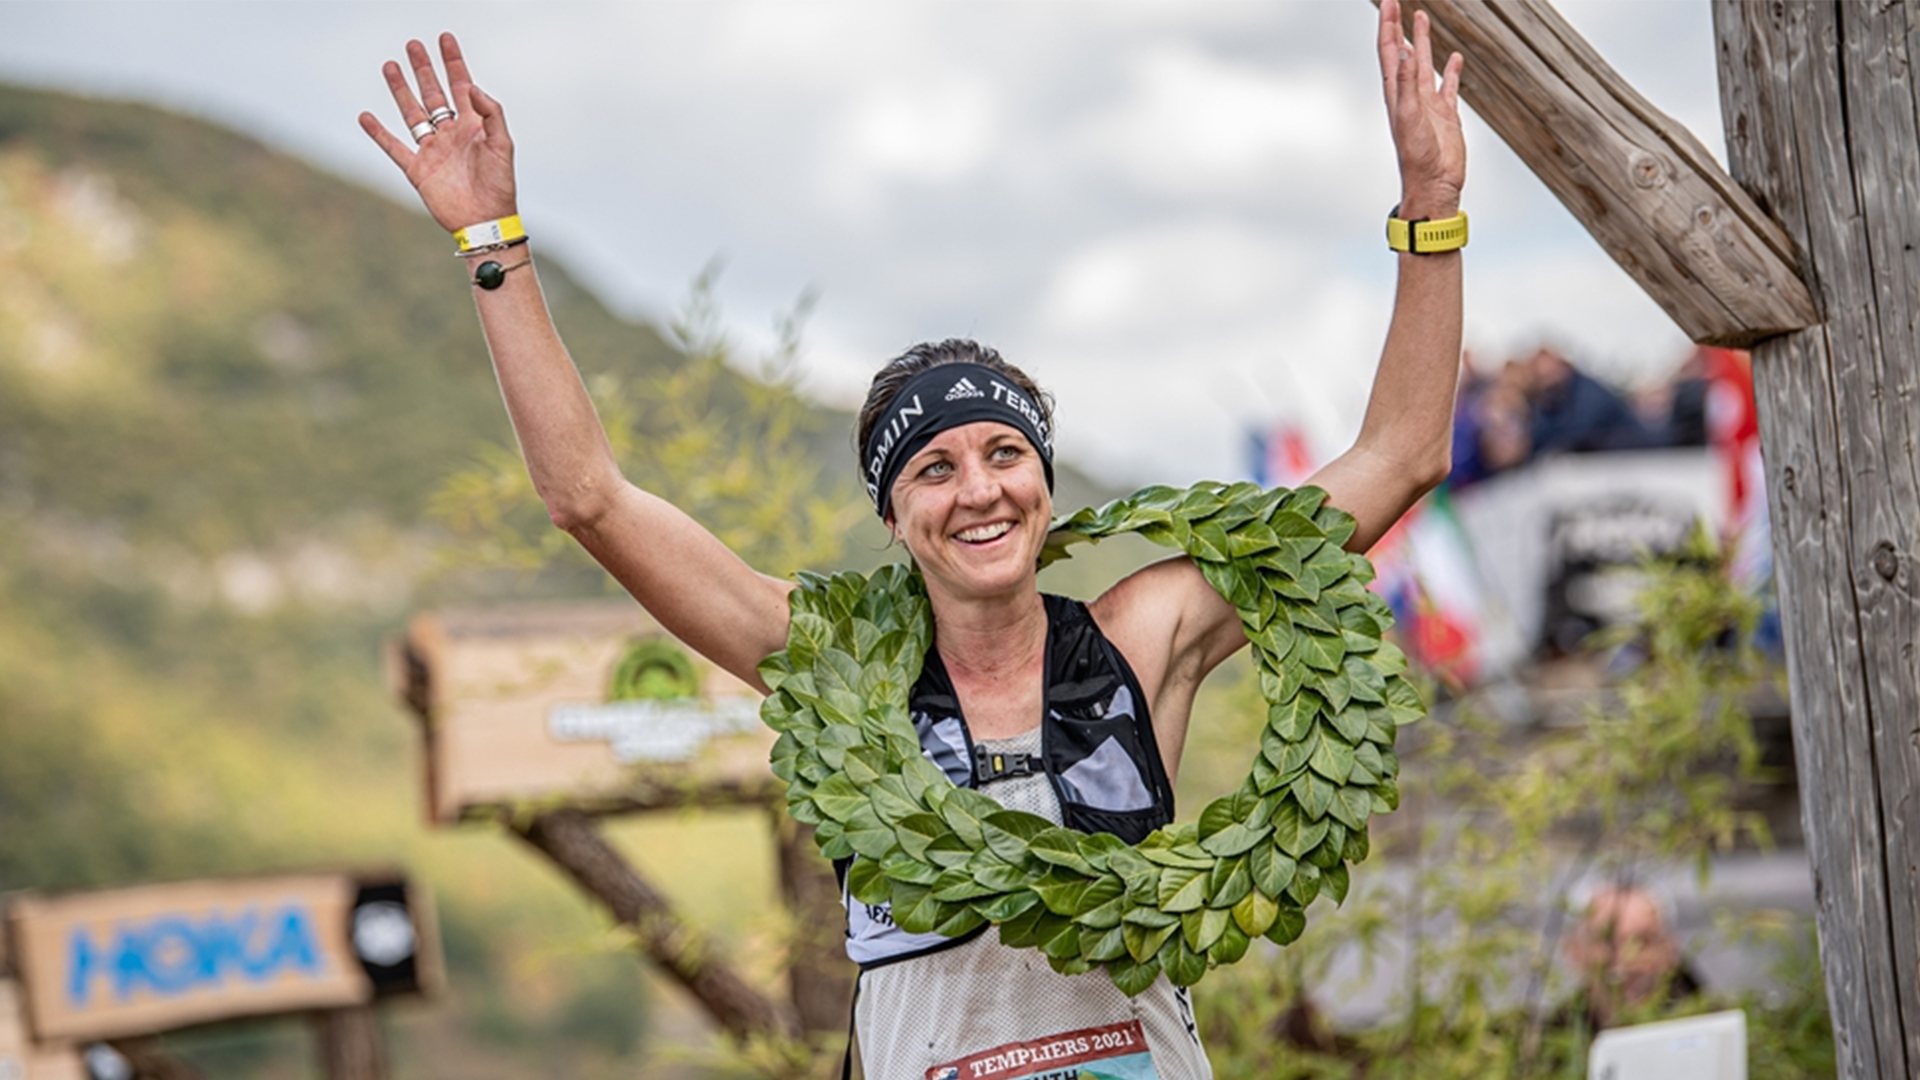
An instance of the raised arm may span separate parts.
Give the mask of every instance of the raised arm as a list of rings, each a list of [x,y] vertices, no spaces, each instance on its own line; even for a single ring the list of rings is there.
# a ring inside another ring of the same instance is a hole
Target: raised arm
[[[1328,502],[1353,514],[1358,524],[1347,548],[1364,552],[1448,472],[1453,401],[1461,341],[1461,256],[1454,253],[1399,256],[1399,280],[1391,323],[1361,432],[1353,447],[1318,472],[1310,481],[1328,490]],[[1203,676],[1247,642],[1236,611],[1211,588],[1188,559],[1172,559],[1147,567],[1118,584],[1093,604],[1095,618],[1128,658],[1150,697],[1157,735],[1172,774],[1176,768],[1195,691]],[[1381,0],[1378,45],[1383,83],[1402,182],[1401,216],[1406,219],[1444,219],[1457,213],[1466,155],[1456,106],[1461,57],[1450,57],[1442,77],[1435,74],[1426,15],[1416,13],[1411,45],[1402,36],[1398,0]]]
[[[726,670],[760,687],[755,665],[785,643],[789,584],[757,573],[705,529],[671,504],[632,485],[621,475],[588,394],[551,321],[527,243],[487,256],[508,269],[497,289],[471,286],[509,416],[536,489],[555,524],[570,533],[669,631]],[[360,125],[405,174],[433,218],[449,232],[518,215],[512,145],[501,105],[474,84],[454,36],[443,33],[438,42],[448,79],[444,91],[425,45],[409,41],[406,53],[418,94],[400,65],[389,61],[383,71],[404,125],[417,135],[415,149],[389,131],[370,113],[361,113]],[[447,106],[456,116],[431,126],[427,118]],[[464,259],[471,279],[481,258]]]
[[[1357,526],[1347,548],[1364,553],[1425,493],[1444,479],[1450,468],[1451,427],[1462,340],[1462,256],[1458,250],[1435,254],[1401,254],[1393,314],[1360,434],[1353,446],[1310,479],[1329,492],[1329,502],[1355,515]],[[1453,54],[1437,80],[1427,14],[1415,12],[1411,44],[1403,36],[1399,0],[1381,0],[1378,43],[1382,80],[1401,179],[1401,219],[1445,219],[1458,213],[1465,176],[1465,151],[1457,105],[1461,56]]]

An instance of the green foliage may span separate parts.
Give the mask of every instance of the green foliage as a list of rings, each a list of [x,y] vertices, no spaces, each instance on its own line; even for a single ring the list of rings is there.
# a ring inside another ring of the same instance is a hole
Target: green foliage
[[[1039,948],[1063,974],[1103,968],[1124,993],[1139,994],[1163,972],[1177,985],[1193,985],[1211,966],[1234,963],[1258,936],[1286,945],[1301,934],[1306,906],[1322,893],[1341,903],[1349,890],[1348,864],[1366,858],[1368,819],[1398,805],[1396,731],[1425,712],[1399,649],[1381,638],[1392,619],[1384,602],[1363,587],[1373,574],[1365,558],[1341,550],[1353,519],[1324,504],[1325,492],[1204,483],[1184,491],[1158,487],[1058,520],[1042,562],[1064,557],[1067,544],[1131,531],[1190,554],[1208,581],[1236,607],[1254,651],[1269,717],[1251,773],[1233,794],[1210,802],[1195,823],[1173,823],[1131,848],[1110,835],[1073,832],[954,784],[924,758],[907,715],[908,694],[931,642],[932,616],[921,579],[905,566],[825,578],[804,573],[793,596],[787,648],[760,665],[771,693],[761,715],[778,732],[773,771],[788,784],[788,812],[810,826],[829,859],[860,855],[846,878],[850,895],[866,903],[890,902],[894,922],[908,932],[959,936],[990,921],[1008,946]]]
[[[672,341],[687,359],[670,369],[621,376],[607,370],[586,379],[620,469],[629,480],[687,512],[758,570],[782,575],[839,561],[848,533],[868,518],[849,481],[828,482],[819,458],[808,449],[827,421],[795,392],[800,329],[811,300],[805,297],[782,322],[778,348],[758,364],[755,378],[742,378],[732,369],[733,348],[723,334],[712,291],[716,272],[711,266],[695,280],[690,299],[670,329]],[[569,537],[553,528],[523,464],[511,445],[487,447],[475,464],[446,478],[432,499],[431,513],[449,528],[455,541],[445,556],[458,565],[538,571],[590,565],[591,559]]]
[[[1298,1077],[1451,1078],[1582,1076],[1590,1034],[1573,1002],[1580,992],[1552,964],[1571,919],[1567,893],[1574,880],[1599,875],[1630,880],[1657,866],[1694,864],[1704,876],[1708,857],[1740,840],[1768,841],[1758,816],[1738,808],[1735,785],[1759,775],[1746,695],[1769,673],[1750,641],[1758,604],[1729,580],[1721,554],[1698,536],[1680,559],[1649,568],[1635,626],[1614,637],[1616,664],[1633,666],[1579,724],[1517,750],[1514,733],[1457,704],[1423,725],[1407,787],[1411,821],[1379,845],[1411,878],[1406,888],[1363,890],[1294,947],[1260,965],[1246,964],[1199,987],[1196,1008],[1218,1074]],[[1736,1006],[1747,1009],[1754,1076],[1832,1076],[1834,1048],[1806,921],[1766,912],[1726,917],[1727,930],[1765,941],[1794,941],[1779,997],[1642,1002],[1616,1019],[1629,1024]],[[1383,1024],[1358,1033],[1306,1032],[1298,1021],[1330,981],[1334,955],[1351,946],[1371,966],[1391,954],[1406,974],[1395,1006]]]

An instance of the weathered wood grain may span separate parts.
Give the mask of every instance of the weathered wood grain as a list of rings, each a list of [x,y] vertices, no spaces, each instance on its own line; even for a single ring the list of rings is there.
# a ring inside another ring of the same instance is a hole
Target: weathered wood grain
[[[322,1076],[327,1080],[386,1080],[389,1075],[388,1057],[378,1015],[371,1006],[357,1006],[344,1009],[322,1011],[314,1016],[314,1025]]]
[[[1778,580],[1786,623],[1796,751],[1840,1076],[1910,1078],[1920,1067],[1920,953],[1915,938],[1920,862],[1914,815],[1920,784],[1920,594],[1914,555],[1920,548],[1920,464],[1916,460],[1916,428],[1920,428],[1920,294],[1920,115],[1910,74],[1917,22],[1913,3],[1746,3],[1716,0],[1713,11],[1732,173],[1779,217],[1804,257],[1802,265],[1827,322],[1759,344],[1754,356]]]
[[[797,1036],[798,1028],[794,1014],[743,979],[721,954],[715,944],[679,918],[667,901],[600,835],[592,818],[574,809],[560,809],[512,825],[515,834],[561,867],[579,886],[602,903],[615,920],[632,931],[641,950],[704,1008],[718,1026],[736,1039]]]
[[[1607,251],[1695,342],[1740,346],[1819,321],[1814,303],[1798,272],[1796,252],[1784,231],[1730,178],[1695,137],[1636,93],[1545,0],[1408,0],[1408,6],[1430,13],[1437,53],[1457,51],[1467,58],[1460,87],[1463,98],[1518,154]]]

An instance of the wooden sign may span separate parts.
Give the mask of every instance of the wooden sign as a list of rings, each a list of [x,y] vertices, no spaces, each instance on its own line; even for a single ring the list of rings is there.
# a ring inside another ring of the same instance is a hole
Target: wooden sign
[[[9,899],[6,921],[31,1033],[38,1042],[73,1042],[148,1034],[234,1017],[364,1005],[382,996],[438,989],[441,968],[430,904],[399,878],[314,875],[150,885],[49,897],[21,893]]]
[[[0,1080],[89,1080],[79,1052],[75,1047],[62,1044],[43,1045],[35,1043],[30,1037],[23,996],[17,983],[10,979],[0,977]]]
[[[761,697],[751,687],[691,653],[631,602],[618,601],[451,610],[421,614],[388,652],[394,688],[425,720],[427,818],[441,824],[514,804],[563,802],[609,809],[643,809],[699,802],[763,801],[774,791],[767,761],[775,735],[757,720]]]

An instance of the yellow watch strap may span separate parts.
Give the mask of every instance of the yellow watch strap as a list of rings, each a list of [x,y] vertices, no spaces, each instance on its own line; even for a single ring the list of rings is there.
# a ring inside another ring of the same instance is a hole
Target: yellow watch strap
[[[1387,240],[1391,250],[1416,254],[1430,254],[1456,250],[1465,246],[1468,239],[1468,216],[1463,210],[1452,217],[1438,220],[1421,220],[1409,221],[1390,214],[1387,223]]]
[[[470,225],[455,231],[453,235],[458,245],[458,250],[463,253],[486,246],[507,243],[524,238],[526,234],[518,214],[499,219]]]

